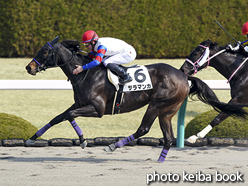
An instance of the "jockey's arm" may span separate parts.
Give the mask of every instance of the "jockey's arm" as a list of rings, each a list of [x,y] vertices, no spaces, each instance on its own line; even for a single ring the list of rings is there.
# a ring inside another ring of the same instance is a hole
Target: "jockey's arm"
[[[89,56],[90,57],[94,55],[95,54],[96,54],[95,56],[95,60],[91,61],[92,62],[85,64],[87,65],[82,66],[83,70],[91,69],[92,68],[100,64],[107,50],[105,46],[101,45],[100,45],[97,50],[97,53],[93,53],[95,52],[93,51],[92,50]]]
[[[91,61],[90,63],[86,63],[88,64],[82,66],[83,70],[91,69],[92,68],[100,64],[100,62],[96,60]]]
[[[92,62],[85,64],[87,65],[79,66],[81,65],[76,65],[76,69],[73,70],[73,74],[75,74],[76,75],[84,70],[90,69],[100,64],[103,58],[105,53],[106,53],[107,49],[105,46],[101,45],[98,48],[97,53],[93,51],[90,52],[90,56],[89,54],[88,57],[92,57],[94,58],[95,56],[95,60],[91,61]]]
[[[92,51],[88,53],[88,57],[93,59],[94,58],[95,58],[97,53],[93,51]]]

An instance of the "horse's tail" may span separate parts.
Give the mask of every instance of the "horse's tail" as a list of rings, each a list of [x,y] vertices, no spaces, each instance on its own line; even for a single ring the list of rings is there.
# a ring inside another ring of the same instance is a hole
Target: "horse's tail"
[[[198,78],[190,76],[188,76],[188,80],[192,81],[191,82],[191,85],[189,95],[192,100],[194,98],[191,98],[195,95],[197,96],[199,100],[206,104],[211,105],[216,111],[221,112],[221,111],[229,115],[232,115],[240,117],[245,118],[248,116],[248,113],[243,109],[244,105],[231,103],[226,103],[220,102],[215,94],[212,90],[208,85]]]

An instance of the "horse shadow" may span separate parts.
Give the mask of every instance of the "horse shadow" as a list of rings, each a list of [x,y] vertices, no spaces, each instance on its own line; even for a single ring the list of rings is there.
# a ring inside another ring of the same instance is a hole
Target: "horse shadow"
[[[6,160],[10,162],[25,162],[29,163],[38,162],[73,162],[92,163],[98,164],[101,163],[107,163],[112,161],[123,162],[132,162],[137,163],[143,161],[139,159],[118,159],[108,158],[110,159],[104,158],[103,159],[96,157],[86,157],[78,158],[52,157],[19,157],[11,156],[7,156],[5,157],[0,157],[0,161],[2,160]]]

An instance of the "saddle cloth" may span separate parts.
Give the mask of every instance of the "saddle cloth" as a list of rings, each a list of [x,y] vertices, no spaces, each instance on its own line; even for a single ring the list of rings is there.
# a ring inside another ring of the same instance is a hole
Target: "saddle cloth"
[[[123,92],[134,91],[139,91],[148,90],[153,88],[151,81],[150,76],[146,67],[144,66],[136,66],[132,67],[126,68],[125,69],[130,76],[131,76],[133,80],[130,82],[125,84],[123,88]],[[108,78],[111,83],[115,86],[117,92],[119,89],[119,77],[113,73],[108,69],[107,70]]]

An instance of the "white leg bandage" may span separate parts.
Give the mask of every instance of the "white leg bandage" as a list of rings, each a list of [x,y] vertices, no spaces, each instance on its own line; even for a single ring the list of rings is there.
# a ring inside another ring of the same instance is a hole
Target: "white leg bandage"
[[[195,143],[198,138],[196,135],[192,135],[194,136],[190,136],[187,140],[187,142],[192,143],[192,144]]]
[[[212,130],[212,126],[210,125],[209,125],[202,130],[202,131],[197,134],[197,137],[200,138],[204,138],[206,134]]]

